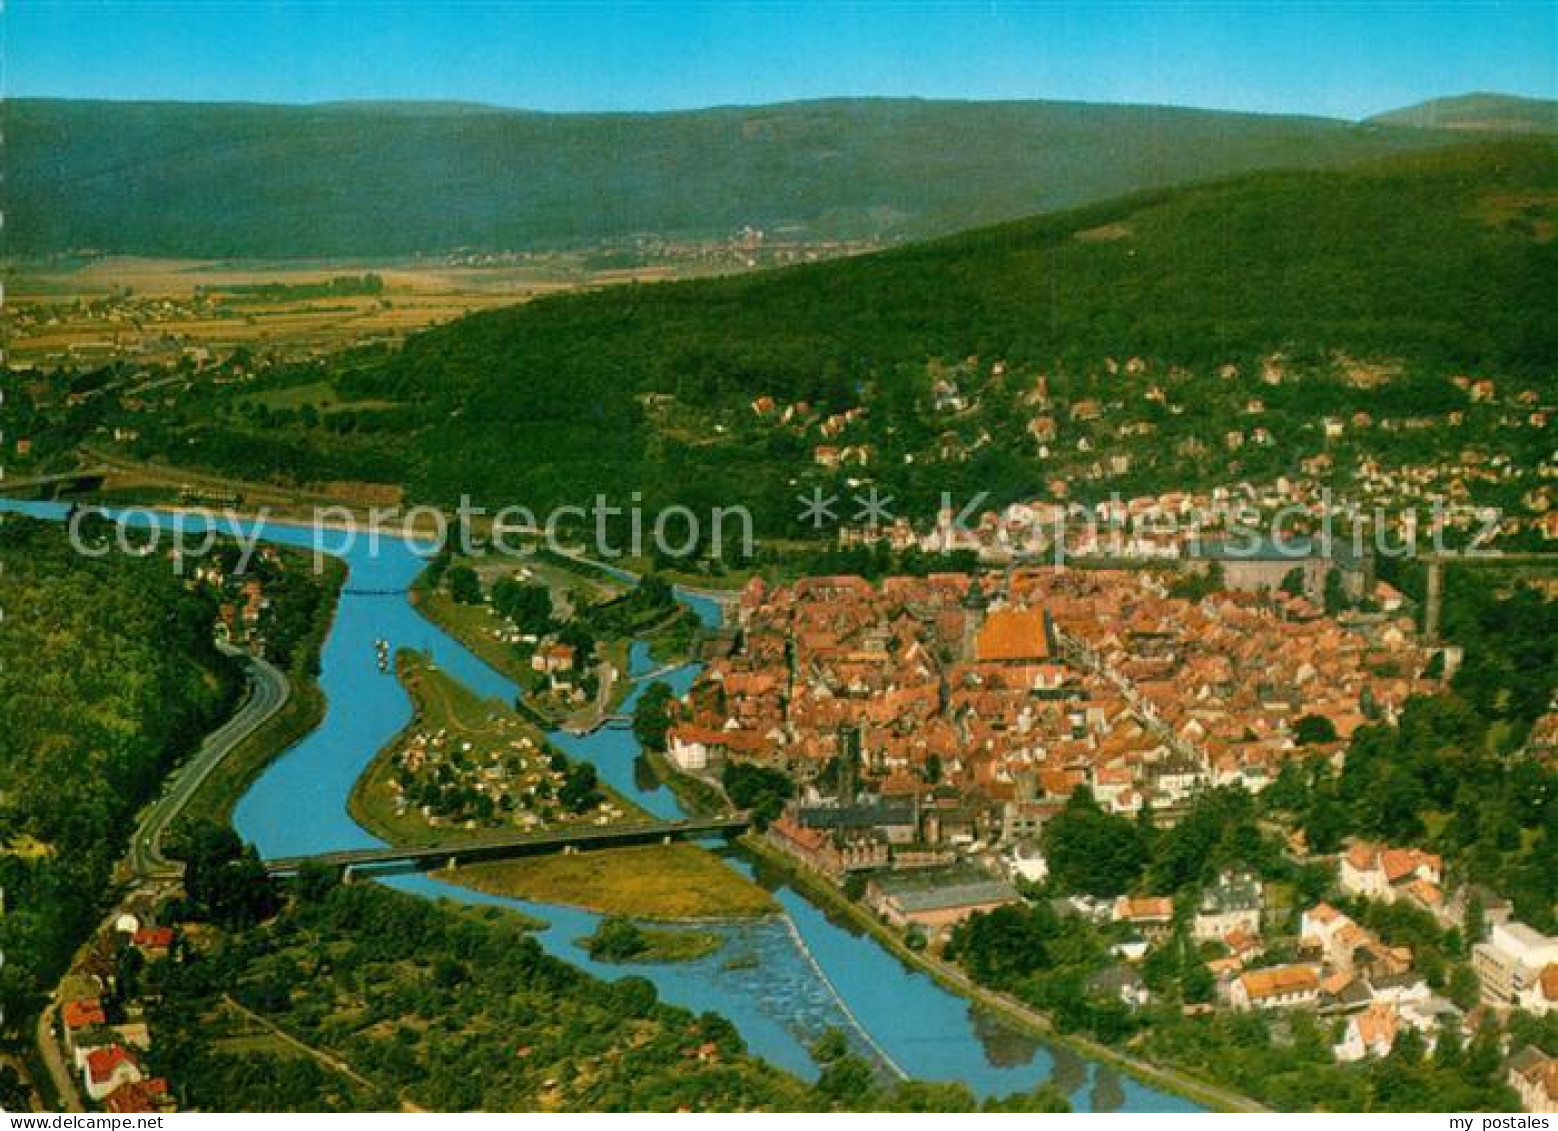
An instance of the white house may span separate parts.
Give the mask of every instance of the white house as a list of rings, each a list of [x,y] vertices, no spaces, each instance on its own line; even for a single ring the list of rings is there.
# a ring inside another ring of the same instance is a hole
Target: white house
[[[1318,972],[1312,965],[1295,964],[1249,971],[1236,978],[1229,986],[1229,1003],[1235,1010],[1301,1008],[1313,1006],[1318,998],[1320,982]]]
[[[1391,902],[1414,881],[1422,881],[1437,887],[1443,883],[1443,865],[1441,857],[1414,849],[1401,849],[1364,842],[1352,844],[1341,860],[1339,882],[1342,890],[1350,894]]]
[[[131,1055],[123,1046],[115,1044],[95,1050],[86,1057],[82,1070],[86,1091],[92,1100],[101,1101],[122,1086],[140,1082],[143,1078],[143,1074]]]
[[[1354,1062],[1370,1056],[1384,1057],[1391,1051],[1401,1025],[1401,1020],[1395,1008],[1388,1004],[1379,1003],[1370,1006],[1362,1012],[1349,1018],[1343,1040],[1333,1047],[1333,1054],[1339,1062]]]

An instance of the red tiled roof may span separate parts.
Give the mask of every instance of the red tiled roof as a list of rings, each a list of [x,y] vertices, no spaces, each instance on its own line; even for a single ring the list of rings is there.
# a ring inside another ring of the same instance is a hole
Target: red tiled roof
[[[61,1010],[62,1018],[67,1029],[72,1031],[99,1025],[106,1025],[106,1016],[98,999],[85,999],[81,1000],[66,1002]]]
[[[1250,999],[1254,1000],[1273,996],[1318,990],[1319,980],[1316,971],[1310,966],[1292,965],[1251,971],[1243,975],[1240,980],[1243,984]]]
[[[160,1077],[144,1081],[126,1083],[110,1094],[104,1102],[106,1110],[119,1114],[146,1114],[160,1110],[158,1100],[167,1095],[168,1082]]]
[[[86,1068],[91,1079],[95,1083],[107,1082],[122,1065],[136,1066],[134,1059],[123,1046],[115,1044],[94,1050],[86,1056]]]
[[[984,661],[1036,661],[1050,658],[1049,644],[1045,614],[1042,609],[1002,609],[991,612],[978,632],[975,645],[976,660]]]

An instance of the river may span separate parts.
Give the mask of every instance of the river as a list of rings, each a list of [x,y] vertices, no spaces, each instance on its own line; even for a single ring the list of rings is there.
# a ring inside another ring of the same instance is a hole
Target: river
[[[1060,1084],[1078,1110],[1196,1111],[1196,1104],[1137,1082],[1111,1068],[1012,1030],[904,964],[868,937],[832,922],[819,908],[783,883],[773,888],[785,914],[752,924],[725,926],[726,944],[711,957],[685,964],[605,965],[591,960],[577,942],[592,933],[599,918],[589,912],[486,895],[420,873],[381,877],[387,885],[423,896],[515,908],[547,922],[537,937],[548,951],[607,980],[634,973],[652,980],[664,1000],[693,1010],[718,1012],[734,1023],[753,1052],[807,1079],[816,1075],[806,1047],[828,1025],[846,1030],[862,1053],[915,1077],[962,1081],[981,1097],[1023,1090],[1049,1078]],[[480,694],[513,702],[517,687],[419,614],[404,593],[424,565],[422,557],[407,543],[384,539],[373,554],[366,545],[343,554],[350,571],[322,657],[321,685],[328,703],[320,727],[276,760],[241,799],[233,815],[237,831],[268,858],[379,844],[348,815],[346,799],[366,764],[411,720],[411,702],[396,678],[377,669],[374,641],[428,652],[443,670]],[[659,817],[682,814],[672,793],[643,776],[632,732],[605,728],[583,738],[557,733],[552,740],[572,757],[590,760],[613,787]],[[311,530],[272,521],[261,531],[266,541],[311,549]],[[0,509],[58,520],[68,512],[65,505],[0,500]],[[152,511],[125,512],[127,523],[148,530],[196,520]],[[677,594],[707,623],[718,622],[719,608],[705,597]],[[663,677],[681,692],[697,676],[691,664]],[[637,645],[632,663],[635,673],[648,669],[647,652]],[[744,859],[727,856],[730,866],[752,871]],[[219,519],[218,530],[233,534],[234,524]]]

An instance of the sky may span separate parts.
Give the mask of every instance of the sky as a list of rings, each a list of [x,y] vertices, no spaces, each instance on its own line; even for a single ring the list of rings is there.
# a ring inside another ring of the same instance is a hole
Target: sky
[[[1134,102],[1357,118],[1442,95],[1478,90],[1558,98],[1558,0],[1512,3],[1139,3],[897,3],[501,3],[425,0],[334,2],[3,0],[0,85],[4,95],[302,103],[351,99],[459,100],[543,110],[654,110],[859,95]]]

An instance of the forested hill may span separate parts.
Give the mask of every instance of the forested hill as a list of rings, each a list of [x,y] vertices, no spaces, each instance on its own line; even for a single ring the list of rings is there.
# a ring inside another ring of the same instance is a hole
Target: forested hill
[[[163,557],[85,556],[74,551],[63,525],[10,516],[0,526],[0,605],[5,611],[0,640],[0,884],[5,897],[0,946],[8,962],[0,973],[0,1004],[9,1016],[25,1016],[36,992],[52,983],[104,909],[112,869],[123,850],[132,820],[178,757],[190,752],[227,711],[239,691],[237,673],[212,645],[213,602],[188,590]]]
[[[1445,130],[1490,131],[1513,133],[1558,134],[1558,101],[1484,93],[1475,93],[1453,97],[1435,99],[1375,116],[1368,121],[1381,125],[1422,127]]]
[[[7,242],[11,255],[32,256],[84,249],[151,255],[206,257],[341,257],[586,245],[638,235],[722,238],[749,224],[778,239],[924,237],[1116,196],[1130,191],[1262,168],[1328,166],[1404,150],[1445,145],[1463,133],[1329,120],[1156,107],[1043,102],[986,103],[880,99],[835,100],[683,112],[550,114],[441,103],[352,103],[311,106],[151,103],[8,99],[3,110]]]
[[[1224,475],[1224,463],[1186,451],[1251,423],[1242,416],[1248,398],[1265,397],[1278,446],[1239,453],[1244,476],[1291,471],[1300,423],[1312,429],[1323,411],[1401,415],[1465,405],[1447,375],[1464,370],[1549,382],[1558,363],[1552,204],[1558,184],[1558,155],[1544,144],[1504,143],[1404,158],[1349,172],[1264,173],[1187,189],[1161,191],[855,259],[742,277],[610,289],[486,313],[413,337],[397,355],[344,365],[335,376],[342,396],[394,407],[308,420],[234,409],[217,420],[146,437],[166,454],[251,473],[404,479],[425,496],[447,501],[462,494],[541,506],[641,488],[649,499],[744,501],[792,514],[795,477],[812,467],[818,445],[871,447],[867,470],[903,501],[962,485],[1031,496],[1047,475],[1068,471],[1063,452],[1040,464],[1029,421],[1047,410],[1062,418],[1072,458],[1083,435],[1096,450],[1135,455],[1127,477],[1101,486],[1129,490]],[[1368,389],[1349,384],[1335,362],[1338,353],[1402,363],[1397,379]],[[1293,379],[1274,389],[1260,381],[1263,359],[1281,350]],[[752,400],[809,406],[787,424],[753,413]],[[1130,407],[1090,423],[1070,411],[1086,397]],[[1121,437],[1115,425],[1139,416],[1155,430],[1146,440]],[[936,401],[941,377],[957,382],[963,406]],[[825,417],[862,407],[842,432],[825,432]],[[1107,366],[1135,356],[1148,370],[1134,379]],[[1054,409],[1034,407],[1038,375],[1046,375]],[[1226,364],[1238,366],[1239,380],[1218,379]],[[1142,400],[1155,384],[1164,401]]]

